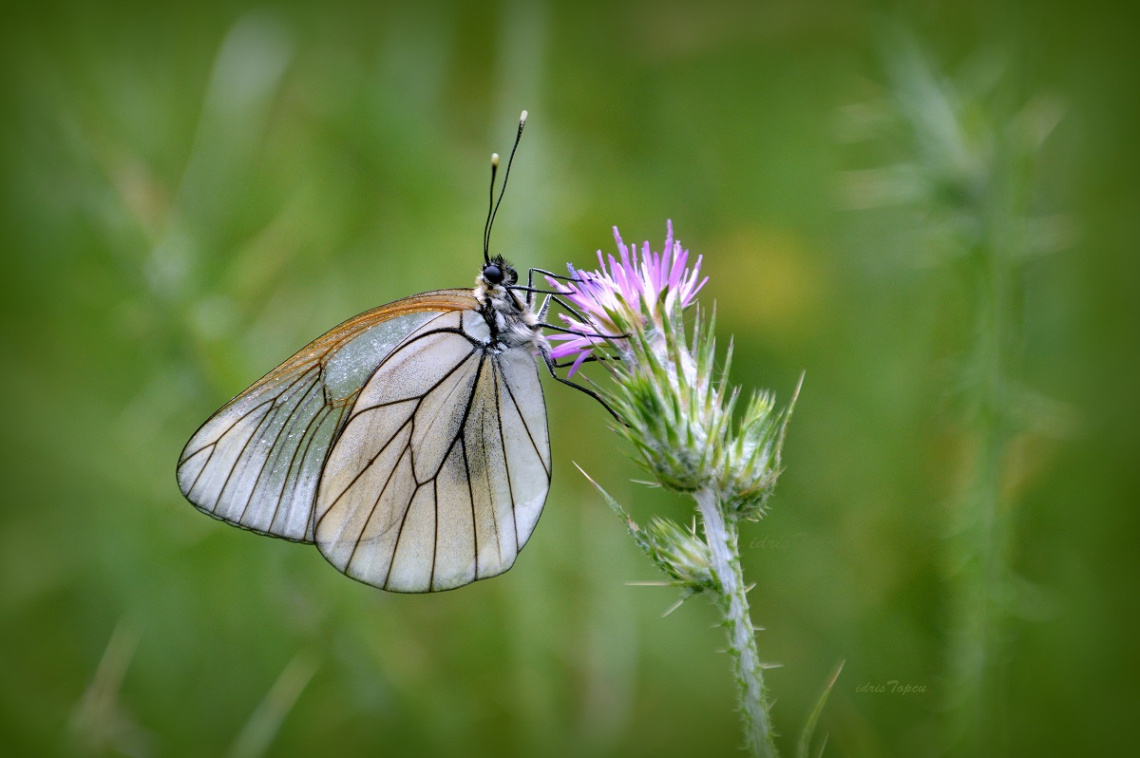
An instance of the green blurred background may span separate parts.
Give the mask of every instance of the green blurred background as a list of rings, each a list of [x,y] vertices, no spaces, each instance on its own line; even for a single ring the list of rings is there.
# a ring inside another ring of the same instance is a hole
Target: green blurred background
[[[1136,463],[1140,72],[1136,17],[1111,3],[581,2],[251,4],[45,3],[7,10],[2,46],[3,127],[3,497],[0,549],[0,751],[7,755],[734,755],[741,744],[731,668],[713,608],[700,597],[662,619],[676,592],[626,583],[660,578],[571,463],[575,460],[641,517],[660,512],[687,523],[689,504],[644,487],[602,410],[578,393],[546,384],[556,471],[544,518],[509,574],[438,596],[393,596],[343,578],[311,549],[233,529],[199,514],[178,494],[173,467],[185,439],[223,402],[320,332],[361,310],[422,290],[468,285],[477,271],[490,152],[508,150],[519,110],[532,114],[492,245],[520,266],[588,265],[618,223],[626,241],[662,240],[667,217],[711,278],[701,298],[717,305],[721,335],[736,337],[732,380],[787,396],[806,371],[771,516],[744,531],[744,565],[763,657],[784,664],[768,674],[786,755],[835,662],[848,661],[821,722],[829,756],[939,756],[953,745],[953,638],[956,633],[955,510],[969,489],[977,417],[969,411],[978,332],[975,279],[953,250],[991,206],[938,192],[937,134],[943,107],[981,141],[1024,121],[1049,135],[1018,161],[987,163],[985,145],[964,157],[968,181],[1023,188],[996,228],[1043,229],[1044,243],[1015,247],[1006,376],[1036,410],[1013,423],[998,477],[1017,599],[1000,631],[1000,735],[980,754],[1043,755],[1124,753],[1135,741],[1140,663],[1136,641],[1140,468]],[[893,680],[925,689],[908,695],[864,691]],[[935,83],[923,100],[906,83]]]

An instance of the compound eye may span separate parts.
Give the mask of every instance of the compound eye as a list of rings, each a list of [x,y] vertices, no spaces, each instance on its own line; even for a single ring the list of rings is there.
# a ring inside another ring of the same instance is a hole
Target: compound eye
[[[504,278],[504,273],[500,266],[493,264],[489,264],[484,267],[482,274],[484,279],[489,283],[493,285],[497,285],[503,282]]]

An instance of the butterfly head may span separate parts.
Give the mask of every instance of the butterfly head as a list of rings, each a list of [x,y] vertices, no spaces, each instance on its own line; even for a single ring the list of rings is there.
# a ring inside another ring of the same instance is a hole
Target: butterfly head
[[[496,343],[509,347],[528,345],[538,352],[549,349],[538,328],[538,319],[532,311],[529,299],[519,297],[513,290],[518,280],[517,270],[498,255],[485,262],[477,279],[474,295],[478,302]]]
[[[500,256],[495,256],[487,261],[484,265],[477,280],[477,288],[489,294],[496,294],[499,287],[508,288],[516,283],[518,279],[517,271]]]

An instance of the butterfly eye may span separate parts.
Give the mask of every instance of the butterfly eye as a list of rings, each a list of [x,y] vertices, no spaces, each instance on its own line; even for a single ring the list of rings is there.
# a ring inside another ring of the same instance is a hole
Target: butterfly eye
[[[501,267],[495,264],[489,264],[484,267],[482,274],[484,279],[491,285],[497,285],[503,282],[504,278],[504,273]]]

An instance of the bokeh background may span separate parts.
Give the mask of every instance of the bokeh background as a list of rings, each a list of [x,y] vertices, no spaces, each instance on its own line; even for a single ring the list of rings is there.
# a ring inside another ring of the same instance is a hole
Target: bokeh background
[[[663,239],[666,218],[703,263],[722,338],[735,337],[732,381],[787,397],[806,372],[770,516],[744,530],[744,567],[766,660],[782,748],[788,756],[830,670],[847,661],[818,728],[830,756],[1109,754],[1135,745],[1138,681],[1137,285],[1140,280],[1140,59],[1135,16],[1120,3],[598,2],[399,3],[47,2],[7,10],[0,38],[3,174],[0,588],[0,751],[7,755],[735,755],[741,743],[731,669],[713,608],[699,597],[662,619],[676,591],[628,584],[661,579],[572,464],[574,460],[635,512],[689,521],[690,504],[644,486],[603,411],[577,392],[547,384],[555,463],[554,486],[535,536],[508,575],[436,596],[393,596],[343,578],[312,549],[235,530],[198,513],[179,496],[173,468],[183,442],[219,405],[324,329],[366,308],[426,289],[467,285],[477,272],[490,152],[508,150],[519,110],[532,114],[492,244],[520,266],[588,265],[619,224],[626,241]],[[982,618],[987,672],[971,690],[968,669],[978,590],[1001,612]],[[974,541],[970,513],[989,513],[1002,530],[999,544]]]

